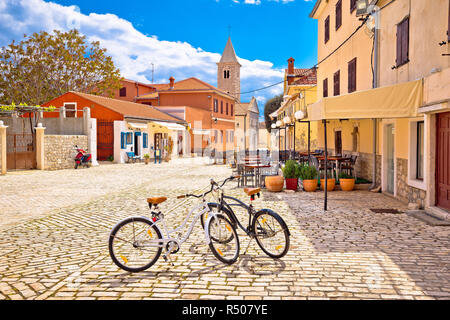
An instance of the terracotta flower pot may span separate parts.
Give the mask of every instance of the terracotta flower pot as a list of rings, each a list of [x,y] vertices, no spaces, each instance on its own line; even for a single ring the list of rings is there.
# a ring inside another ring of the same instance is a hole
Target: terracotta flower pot
[[[317,190],[318,184],[318,180],[316,179],[312,180],[303,180],[303,187],[306,192],[315,192]]]
[[[275,192],[279,192],[283,190],[284,183],[284,179],[283,176],[269,176],[265,177],[265,184],[268,191]]]
[[[327,190],[329,191],[333,191],[335,187],[335,181],[336,183],[335,179],[328,179],[327,184]],[[325,187],[325,181],[324,179],[322,180],[321,181],[320,189],[323,191]]]
[[[148,165],[150,161],[150,159],[148,158],[144,158],[146,166],[147,165]]]
[[[287,190],[291,190],[296,191],[298,187],[298,178],[286,178],[286,188]]]
[[[352,191],[354,189],[355,183],[355,179],[340,179],[340,184],[342,191]]]

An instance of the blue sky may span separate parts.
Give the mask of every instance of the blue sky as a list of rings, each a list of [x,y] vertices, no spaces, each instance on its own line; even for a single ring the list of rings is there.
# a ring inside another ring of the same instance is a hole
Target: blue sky
[[[55,0],[51,1],[35,0],[0,0],[0,46],[6,45],[13,40],[20,40],[23,34],[43,30],[50,31],[54,29],[65,30],[76,27],[91,40],[99,40],[106,47],[125,77],[141,81],[151,82],[151,63],[155,63],[155,82],[167,82],[169,77],[174,76],[178,81],[193,75],[216,86],[216,63],[219,59],[227,40],[230,25],[232,41],[243,68],[241,81],[242,91],[253,90],[281,80],[287,59],[292,55],[296,60],[296,67],[311,67],[317,60],[317,22],[309,17],[314,1],[296,0],[150,0],[143,1],[133,0],[126,1],[110,0]],[[274,95],[281,92],[281,85],[267,90],[253,93],[262,108],[265,101]],[[250,100],[251,95],[246,95],[241,100]]]

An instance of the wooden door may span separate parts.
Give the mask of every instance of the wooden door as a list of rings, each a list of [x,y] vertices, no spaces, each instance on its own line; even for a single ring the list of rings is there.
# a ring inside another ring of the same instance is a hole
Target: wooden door
[[[450,211],[450,111],[449,113],[445,113],[437,115],[437,165],[436,163],[437,171],[437,175],[436,180],[437,184],[436,188],[437,202],[437,206]]]
[[[114,155],[114,125],[112,121],[104,121],[98,120],[97,125],[97,156],[98,160],[103,161],[107,160]]]
[[[12,170],[17,169],[21,170],[36,169],[36,155],[34,145],[34,138],[32,134],[7,134],[7,169]]]

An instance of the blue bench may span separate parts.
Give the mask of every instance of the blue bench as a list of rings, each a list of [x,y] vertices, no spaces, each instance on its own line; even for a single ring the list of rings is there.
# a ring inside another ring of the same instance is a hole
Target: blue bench
[[[128,159],[127,163],[128,162],[129,163],[131,162],[136,163],[136,159],[137,160],[141,161],[141,159],[138,155],[137,157],[134,152],[126,152]]]

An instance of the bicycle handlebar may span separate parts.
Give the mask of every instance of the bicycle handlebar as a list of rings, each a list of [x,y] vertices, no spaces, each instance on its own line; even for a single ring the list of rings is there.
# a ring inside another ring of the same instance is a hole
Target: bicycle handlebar
[[[218,186],[219,188],[223,187],[227,182],[232,180],[237,179],[241,177],[242,176],[238,175],[236,176],[232,176],[224,180],[222,184],[219,186],[219,184],[212,179],[211,180],[211,189],[207,192],[204,193],[200,195],[188,194],[177,196],[177,199],[183,199],[189,197],[191,197],[200,198],[205,196],[213,191],[214,186]]]

